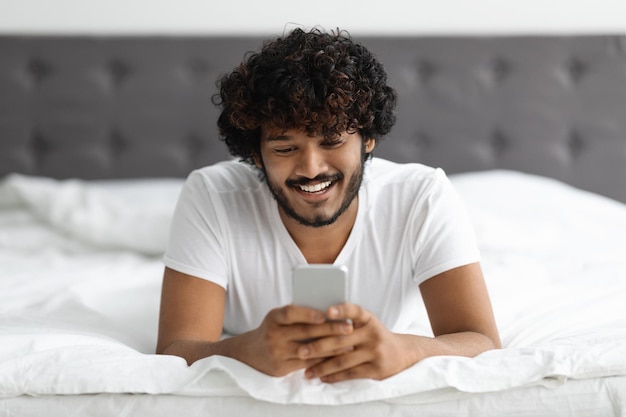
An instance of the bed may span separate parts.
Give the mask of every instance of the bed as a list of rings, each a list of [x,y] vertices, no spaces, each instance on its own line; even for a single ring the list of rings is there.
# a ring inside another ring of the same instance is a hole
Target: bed
[[[504,348],[484,353],[475,358],[437,357],[427,359],[384,381],[359,380],[331,385],[305,380],[299,371],[282,378],[271,378],[228,358],[211,357],[188,366],[180,357],[154,355],[164,248],[173,207],[185,177],[192,169],[230,158],[216,136],[217,111],[210,102],[216,76],[235,67],[246,51],[259,48],[261,37],[174,36],[0,36],[0,415],[14,416],[228,416],[233,415],[366,416],[622,416],[626,415],[626,56],[626,36],[609,34],[576,36],[445,36],[363,37],[359,39],[379,56],[400,96],[397,127],[376,149],[376,156],[403,162],[421,162],[445,169],[470,213],[482,255],[482,262]],[[424,335],[430,331],[424,311]]]

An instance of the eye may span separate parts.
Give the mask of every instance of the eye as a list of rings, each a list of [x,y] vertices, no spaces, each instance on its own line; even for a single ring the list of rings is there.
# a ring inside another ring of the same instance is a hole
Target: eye
[[[295,149],[295,147],[282,147],[280,148],[274,148],[273,150],[275,153],[283,155],[288,154],[294,151]]]
[[[342,138],[337,138],[339,139],[328,140],[324,140],[321,144],[323,147],[330,148],[335,148],[340,146],[344,144],[345,140]]]

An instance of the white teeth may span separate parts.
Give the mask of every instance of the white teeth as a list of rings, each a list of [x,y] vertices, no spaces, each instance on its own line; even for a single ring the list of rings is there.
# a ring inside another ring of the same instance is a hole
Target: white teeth
[[[315,185],[299,185],[299,188],[303,191],[311,193],[314,193],[319,192],[327,188],[331,185],[332,181],[328,181],[326,182],[322,182]]]

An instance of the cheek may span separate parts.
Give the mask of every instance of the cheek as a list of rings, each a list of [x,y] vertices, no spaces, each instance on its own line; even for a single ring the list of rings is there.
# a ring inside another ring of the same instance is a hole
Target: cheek
[[[343,156],[341,159],[336,161],[336,167],[342,170],[344,175],[349,175],[353,173],[361,167],[362,163],[362,157],[360,152],[356,153],[351,153]]]
[[[271,163],[264,166],[264,171],[265,175],[271,183],[278,185],[283,185],[289,177],[289,170],[282,164]]]

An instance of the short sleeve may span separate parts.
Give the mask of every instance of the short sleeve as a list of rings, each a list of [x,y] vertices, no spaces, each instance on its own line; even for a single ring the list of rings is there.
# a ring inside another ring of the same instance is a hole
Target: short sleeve
[[[190,174],[183,187],[173,215],[168,243],[163,260],[165,265],[170,268],[183,273],[211,281],[225,288],[228,286],[228,279],[226,259],[224,251],[225,227],[223,208],[220,199],[216,197],[209,179],[198,169]]]
[[[413,207],[411,224],[415,229],[414,233],[417,237],[414,255],[414,281],[419,284],[436,275],[451,269],[479,261],[480,257],[472,225],[462,201],[443,170],[435,169],[431,182],[424,191],[423,195],[417,197]]]

